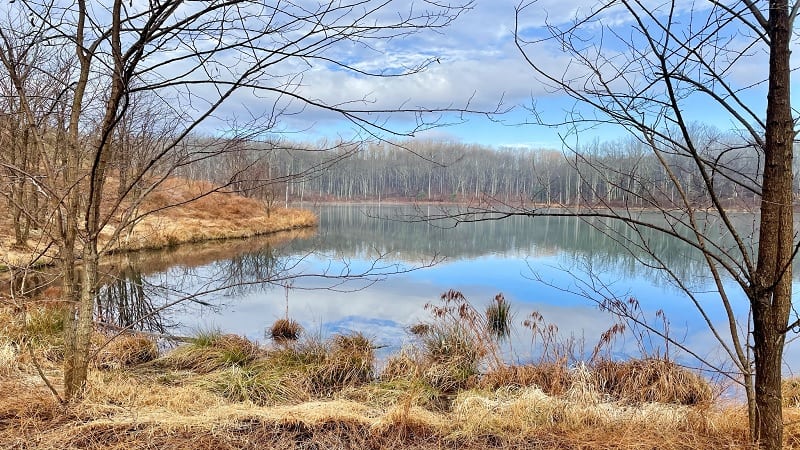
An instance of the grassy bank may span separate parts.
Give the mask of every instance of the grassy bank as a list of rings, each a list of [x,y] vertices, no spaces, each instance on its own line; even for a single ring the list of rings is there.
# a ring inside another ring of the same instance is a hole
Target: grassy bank
[[[137,207],[134,224],[115,233],[120,225],[119,221],[108,224],[101,235],[101,247],[114,252],[162,248],[179,244],[231,238],[243,238],[315,226],[318,220],[313,212],[301,209],[277,207],[269,208],[263,202],[228,193],[215,192],[208,194],[214,188],[208,183],[175,178],[166,181]],[[12,223],[7,210],[0,211],[0,265],[23,265],[41,251],[50,256],[54,255],[55,249],[48,245],[50,239],[44,230],[32,230],[27,246],[23,249],[13,246]],[[50,257],[44,257],[40,263],[47,263]]]
[[[0,313],[0,388],[8,394],[0,398],[0,448],[39,449],[87,448],[92,449],[386,448],[683,449],[718,448],[747,448],[747,417],[743,405],[723,402],[718,395],[723,388],[665,359],[644,357],[628,361],[597,360],[580,363],[563,359],[518,365],[492,363],[490,335],[462,321],[462,328],[450,328],[451,322],[436,319],[413,328],[412,345],[378,363],[374,343],[360,333],[335,335],[325,339],[301,335],[303,331],[278,321],[270,331],[277,337],[267,344],[258,344],[241,337],[217,332],[201,332],[189,342],[163,352],[148,335],[122,335],[106,345],[108,336],[98,331],[94,339],[98,354],[83,401],[69,406],[59,404],[38,375],[33,358],[59,390],[60,370],[60,314],[47,306],[30,311],[24,323],[7,308]],[[800,445],[797,402],[786,396],[787,446]]]
[[[610,390],[608,374],[588,366],[525,366],[471,375],[454,384],[460,374],[447,374],[449,364],[428,353],[395,355],[382,371],[376,370],[371,343],[359,334],[336,336],[326,341],[309,340],[263,348],[235,335],[208,334],[155,359],[153,343],[142,337],[127,337],[100,356],[83,403],[61,407],[36,377],[24,355],[5,360],[2,389],[15,393],[0,400],[0,445],[4,448],[197,448],[486,448],[743,448],[747,439],[742,409],[711,404],[708,386],[697,384],[702,401],[684,405],[674,396],[668,401],[649,401]],[[639,361],[639,365],[656,365],[663,376],[680,376],[682,369],[660,361]],[[530,374],[539,371],[542,379],[558,379],[557,383],[537,384]],[[633,382],[623,376],[614,383]],[[48,372],[55,377],[58,370],[50,366]],[[637,372],[620,367],[630,375]]]

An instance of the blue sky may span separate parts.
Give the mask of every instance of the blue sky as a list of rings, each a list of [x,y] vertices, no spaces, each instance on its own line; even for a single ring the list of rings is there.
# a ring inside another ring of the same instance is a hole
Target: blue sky
[[[417,136],[440,138],[487,145],[538,148],[561,148],[560,134],[566,130],[519,124],[532,120],[532,114],[525,108],[535,102],[537,108],[550,120],[562,119],[575,102],[561,93],[551,91],[543,86],[514,44],[515,9],[519,0],[477,0],[472,9],[463,15],[448,28],[436,33],[424,33],[384,43],[373,51],[355,47],[334,49],[333,57],[345,57],[352,66],[367,70],[384,69],[399,70],[402,65],[434,58],[439,59],[420,74],[399,78],[369,78],[317,64],[304,72],[301,91],[304,95],[331,103],[366,98],[365,104],[376,108],[409,107],[461,107],[469,103],[471,108],[479,110],[510,109],[507,114],[493,116],[494,121],[479,115],[443,116],[441,122],[453,124],[423,132]],[[521,24],[526,36],[540,35],[545,24],[565,26],[578,14],[596,6],[597,2],[577,0],[541,0],[528,7],[523,14]],[[758,84],[766,75],[767,54],[756,47],[726,75],[737,87],[751,86],[741,94],[762,115],[765,98],[764,84]],[[289,119],[290,128],[304,130],[298,135],[311,141],[348,133],[341,120],[330,113],[306,109],[303,113]],[[594,40],[603,32],[605,45],[612,51],[616,50],[608,37],[611,25],[624,36],[630,32],[631,18],[620,9],[611,9],[600,16],[602,25],[584,30],[584,35]],[[702,99],[688,98],[685,113],[693,120],[712,124],[723,130],[733,125],[729,117]],[[570,63],[568,56],[548,43],[531,49],[528,56],[548,70],[565,72]],[[695,4],[688,1],[677,1],[680,24],[703,20],[708,11],[706,3]],[[584,141],[614,139],[627,135],[623,129],[603,126],[580,137]],[[750,38],[736,29],[727,31],[725,44],[730,50],[746,44]],[[401,119],[391,123],[394,130],[406,131],[408,123]],[[413,2],[401,1],[390,4],[401,9]],[[689,8],[695,8],[693,15],[688,13]]]
[[[537,148],[560,148],[564,130],[521,124],[533,121],[533,114],[527,108],[533,104],[548,121],[560,121],[575,106],[573,100],[543,83],[515,45],[514,30],[518,24],[521,35],[531,40],[544,35],[547,25],[565,28],[575,19],[611,2],[618,5],[599,11],[594,22],[579,28],[583,51],[591,52],[601,46],[601,55],[613,63],[634,66],[640,49],[621,46],[619,40],[643,43],[633,30],[634,20],[617,2],[577,0],[477,0],[448,27],[387,39],[379,34],[375,39],[359,43],[345,38],[331,44],[328,33],[306,34],[315,21],[296,18],[328,7],[342,8],[324,18],[346,26],[353,16],[377,7],[362,24],[387,24],[435,7],[436,0],[312,0],[283,1],[276,12],[271,2],[254,2],[225,9],[226,20],[251,30],[268,31],[250,51],[247,32],[218,29],[205,36],[154,44],[146,61],[140,63],[143,83],[169,81],[176,75],[189,84],[163,87],[160,95],[178,117],[191,121],[201,116],[222,95],[223,81],[238,80],[248,64],[269,62],[247,80],[253,85],[235,92],[201,128],[209,134],[231,133],[231,129],[253,131],[252,121],[273,126],[269,116],[277,111],[284,113],[271,132],[284,133],[288,139],[314,142],[324,138],[351,137],[352,132],[339,114],[296,102],[286,105],[287,94],[278,101],[274,92],[292,93],[318,103],[374,110],[464,108],[479,111],[509,111],[502,115],[427,115],[425,120],[438,120],[440,125],[417,135],[486,145]],[[745,28],[734,24],[724,29],[713,53],[737,93],[763,117],[767,55],[763,44],[751,46],[757,39]],[[675,6],[674,22],[676,35],[694,34],[713,14],[711,2],[644,0],[630,3],[659,8],[656,16],[663,17],[669,6]],[[553,41],[526,48],[527,57],[546,72],[566,76],[579,85],[587,80],[585,71]],[[692,95],[683,104],[690,121],[701,121],[725,130],[732,126],[731,115]],[[399,133],[410,132],[412,115],[369,116]],[[607,126],[580,133],[583,142],[620,138],[626,131]],[[108,12],[103,1],[89,3],[96,35],[108,26]],[[35,3],[19,2],[0,5],[0,12],[18,12],[13,21],[24,28],[29,22],[26,8]],[[431,63],[422,72],[403,77],[367,77],[362,72],[400,73],[427,61]],[[195,45],[207,50],[223,43],[232,47],[208,59],[197,57]],[[127,3],[126,12],[136,15],[150,3],[138,0]],[[192,13],[200,3],[184,2],[176,16]],[[647,83],[644,74],[615,82]],[[726,58],[733,58],[744,48],[744,56],[728,68]],[[307,44],[324,52],[302,56]],[[526,5],[517,25],[515,12],[522,2]],[[293,56],[285,59],[283,51],[267,51],[283,46]],[[98,58],[96,72],[105,73],[102,58]],[[659,34],[657,25],[646,24],[647,31]],[[451,0],[445,3],[465,3],[470,0]],[[58,0],[56,4],[71,5],[69,1]],[[237,10],[244,16],[234,21]],[[73,14],[57,9],[56,13]]]

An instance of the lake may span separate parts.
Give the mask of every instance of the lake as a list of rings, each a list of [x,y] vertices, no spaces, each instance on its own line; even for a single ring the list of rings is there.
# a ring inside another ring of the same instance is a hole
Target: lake
[[[114,262],[114,270],[123,276],[105,287],[97,310],[102,320],[122,325],[139,321],[144,329],[181,335],[215,329],[266,343],[265,331],[274,321],[287,315],[302,324],[307,334],[322,335],[360,331],[375,341],[384,355],[412,342],[408,327],[432,317],[424,305],[438,302],[440,294],[451,289],[460,291],[481,311],[499,292],[512,303],[517,327],[504,353],[510,361],[528,361],[538,359],[540,350],[530,331],[519,324],[535,311],[557,327],[561,342],[570,341],[575,358],[585,358],[617,318],[597,307],[604,299],[636,300],[647,323],[659,330],[665,330],[710,363],[727,361],[702,318],[683,292],[620,245],[619,236],[632,237],[630,231],[611,222],[589,222],[576,218],[536,218],[516,217],[476,223],[410,223],[397,217],[438,211],[433,206],[414,211],[404,206],[325,205],[314,208],[320,216],[320,229],[248,240],[187,246],[168,251],[126,255]],[[643,236],[663,261],[691,287],[713,323],[723,325],[726,318],[703,264],[689,248],[658,234]],[[643,351],[670,355],[694,366],[697,362],[671,345],[630,331],[613,342],[612,357],[640,357]],[[748,311],[744,296],[728,282],[738,316],[746,319]],[[800,366],[800,354],[792,344],[787,348],[786,371],[788,375]],[[753,222],[751,216],[741,215],[743,226]],[[604,231],[607,224],[620,235]],[[178,302],[175,306],[159,311],[163,306]]]

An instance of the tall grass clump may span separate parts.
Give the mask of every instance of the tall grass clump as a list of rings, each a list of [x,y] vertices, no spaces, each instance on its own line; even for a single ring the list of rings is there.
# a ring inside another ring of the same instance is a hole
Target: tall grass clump
[[[97,353],[96,365],[102,369],[115,369],[125,367],[129,367],[149,362],[155,360],[159,355],[159,351],[158,346],[154,339],[142,334],[132,334],[125,334],[115,337]]]
[[[678,365],[671,360],[659,358],[647,358],[622,361],[601,360],[592,365],[597,390],[608,395],[614,400],[632,403],[661,403],[685,405],[710,405],[714,396],[710,383],[700,375]]]
[[[284,344],[290,342],[297,341],[303,330],[302,326],[299,323],[292,319],[282,318],[274,322],[267,332],[269,336],[276,344]]]
[[[27,308],[17,313],[9,314],[2,330],[2,334],[11,342],[20,349],[22,354],[26,354],[28,347],[51,362],[59,361],[63,358],[64,342],[64,326],[65,314],[62,308],[49,306]]]
[[[337,335],[327,340],[312,338],[284,345],[265,352],[252,359],[240,360],[235,364],[218,365],[219,357],[215,356],[209,365],[206,358],[201,359],[201,371],[194,366],[193,370],[204,373],[199,385],[232,401],[248,401],[261,405],[281,403],[295,403],[312,399],[329,397],[345,388],[361,386],[374,380],[374,345],[359,332],[347,335]]]
[[[450,290],[441,295],[439,304],[427,304],[425,308],[431,313],[432,321],[411,326],[410,331],[418,338],[422,352],[421,362],[423,378],[442,393],[453,393],[466,387],[473,382],[485,363],[491,368],[503,367],[503,363],[499,343],[511,334],[511,307],[502,294],[498,294],[482,315],[464,296],[461,292]]]
[[[511,334],[511,328],[513,316],[510,303],[506,300],[502,294],[497,294],[492,303],[486,307],[485,315],[487,328],[490,334],[499,339],[508,339]]]
[[[430,328],[426,334],[420,337],[426,361],[423,378],[436,388],[445,393],[451,393],[464,388],[479,372],[479,365],[487,352],[477,343],[472,334],[459,324],[436,324]]]
[[[273,405],[283,403],[295,403],[309,400],[309,396],[301,378],[296,376],[293,372],[281,370],[283,368],[276,366],[272,366],[267,359],[253,364],[242,366],[231,366],[205,375],[200,381],[198,385],[227,399],[234,402],[251,402],[260,406]]]
[[[63,345],[63,338],[65,314],[63,309],[52,307],[41,307],[26,311],[23,327],[17,329],[15,339],[21,341],[25,341],[35,346],[59,346]]]
[[[373,343],[361,333],[336,335],[331,338],[328,350],[323,361],[311,371],[310,378],[313,391],[317,394],[328,395],[347,386],[356,386],[372,381],[375,374],[375,356]]]
[[[481,376],[478,384],[478,388],[493,390],[505,388],[526,388],[535,387],[547,394],[553,396],[562,395],[568,391],[572,383],[572,377],[569,368],[565,362],[543,362],[534,364],[504,366],[489,371]]]
[[[242,366],[253,361],[263,353],[258,345],[243,337],[231,334],[223,334],[217,331],[201,332],[189,343],[178,347],[163,358],[157,363],[181,370],[189,370],[199,373],[208,373],[219,369],[228,368],[232,366]]]

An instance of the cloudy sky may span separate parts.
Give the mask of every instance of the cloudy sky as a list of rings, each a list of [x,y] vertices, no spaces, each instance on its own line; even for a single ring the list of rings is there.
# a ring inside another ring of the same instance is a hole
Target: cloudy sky
[[[508,110],[506,114],[487,117],[479,115],[443,116],[440,122],[454,125],[437,128],[421,135],[499,146],[512,146],[561,148],[559,133],[566,133],[565,128],[553,129],[535,125],[518,125],[534,120],[531,105],[548,120],[561,121],[576,104],[561,92],[550,90],[526,61],[514,42],[515,12],[520,0],[477,0],[471,8],[446,29],[418,34],[373,45],[373,51],[357,46],[331,48],[331,57],[343,59],[360,70],[396,72],[427,59],[436,59],[422,73],[400,78],[370,78],[323,64],[316,64],[303,70],[301,93],[310,98],[321,99],[330,104],[365,99],[370,107],[460,108],[468,104],[471,109],[483,111]],[[765,93],[763,79],[766,73],[767,56],[762,47],[749,45],[754,39],[747,30],[729,28],[722,33],[718,46],[720,53],[742,49],[746,55],[726,70],[725,76],[757,114],[763,114]],[[527,6],[520,16],[521,33],[529,39],[545,36],[545,24],[567,27],[575,17],[597,7],[597,2],[577,0],[541,0]],[[596,48],[602,39],[603,52],[630,59],[634,51],[620,47],[618,39],[632,39],[632,17],[617,7],[597,14],[598,21],[583,27],[581,33],[586,49]],[[305,138],[329,137],[341,133],[345,127],[335,116],[307,108],[303,113],[290,119],[294,128],[303,129]],[[571,74],[575,62],[555,44],[546,42],[528,47],[527,56],[536,64],[556,74]],[[727,114],[711,107],[701,99],[690,96],[684,100],[688,119],[709,123],[724,129],[739,127]],[[711,12],[705,4],[695,5],[687,1],[678,1],[675,12],[676,24],[686,30],[699,30]],[[584,132],[584,140],[611,139],[626,135],[623,129],[605,126]],[[396,10],[402,10],[413,3],[409,0],[389,4]],[[409,125],[406,121],[389,122],[400,131]],[[714,63],[729,64],[731,56],[727,55]],[[582,114],[591,114],[591,110],[583,109]]]
[[[582,90],[601,80],[611,89],[629,92],[641,89],[643,94],[627,99],[619,108],[640,116],[646,124],[662,128],[668,121],[656,104],[643,105],[642,97],[664,100],[663,88],[646,62],[653,64],[653,55],[642,36],[648,32],[659,44],[669,40],[670,53],[667,70],[674,76],[700,81],[695,87],[683,82],[678,91],[685,120],[711,124],[720,129],[745,128],[762,120],[765,111],[767,59],[766,45],[757,37],[757,27],[747,28],[746,22],[756,23],[750,13],[727,23],[728,13],[712,6],[713,2],[645,0],[630,3],[636,8],[650,8],[651,18],[641,10],[640,22],[614,0],[475,0],[449,26],[386,38],[393,32],[356,29],[369,36],[365,40],[341,39],[337,32],[351,33],[354,16],[363,16],[356,24],[379,29],[395,22],[405,26],[407,17],[421,18],[445,4],[464,4],[468,0],[297,0],[239,3],[216,11],[216,18],[197,20],[177,34],[157,35],[140,67],[142,91],[154,85],[176,91],[159,93],[167,106],[190,121],[202,116],[224,93],[228,81],[237,81],[245,68],[256,64],[261,68],[246,80],[253,85],[234,93],[208,120],[207,128],[247,125],[249,120],[261,120],[277,113],[282,119],[271,132],[290,133],[290,138],[311,141],[353,134],[341,116],[298,100],[287,103],[292,94],[316,104],[364,110],[468,109],[479,112],[502,112],[506,114],[429,114],[421,117],[422,122],[443,125],[415,135],[499,146],[560,148],[568,127],[550,128],[527,124],[539,118],[549,123],[565,121],[570,113],[593,118],[597,110],[579,105],[562,91],[546,83],[544,73]],[[53,14],[68,37],[73,31],[74,3],[68,0],[54,0],[59,7],[52,11],[37,2],[4,3],[0,8],[18,28],[39,26],[32,18]],[[419,116],[405,114],[371,114],[364,119],[402,134],[410,132]],[[93,30],[86,35],[105,36],[111,12],[106,1],[89,2]],[[555,29],[568,30],[576,19],[589,15],[591,20],[574,29],[572,53],[553,40],[542,39]],[[613,139],[627,134],[619,127],[601,126],[576,133],[582,141]],[[131,24],[141,27],[152,2],[135,0],[124,4]],[[726,112],[695,93],[703,87],[729,101],[734,95],[742,100]],[[176,23],[215,2],[182,2],[172,21]],[[400,74],[427,62],[424,70],[404,77],[369,76],[365,73]],[[521,52],[515,42],[515,32],[528,43]],[[726,24],[712,36],[707,32],[721,22]],[[139,38],[134,27],[130,29],[129,43]],[[100,57],[97,73],[108,73]],[[250,45],[251,32],[259,36],[256,45]],[[725,2],[739,8],[745,2]],[[670,22],[669,31],[660,26]],[[717,80],[711,73],[723,74]]]

